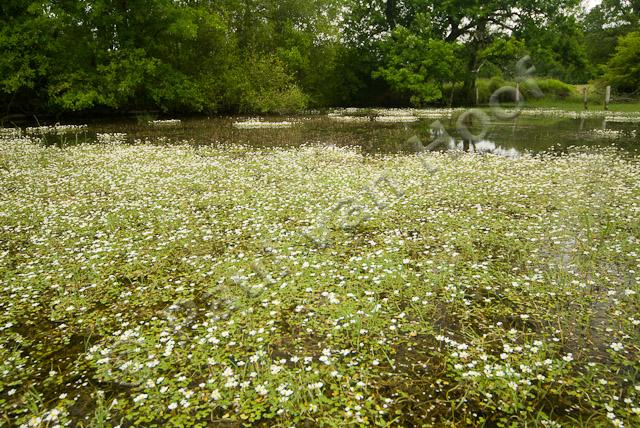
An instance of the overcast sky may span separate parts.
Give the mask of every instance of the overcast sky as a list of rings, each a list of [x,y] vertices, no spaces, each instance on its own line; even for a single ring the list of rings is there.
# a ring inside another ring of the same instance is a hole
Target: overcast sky
[[[601,3],[602,0],[583,0],[582,2],[586,9],[589,10],[595,6]]]

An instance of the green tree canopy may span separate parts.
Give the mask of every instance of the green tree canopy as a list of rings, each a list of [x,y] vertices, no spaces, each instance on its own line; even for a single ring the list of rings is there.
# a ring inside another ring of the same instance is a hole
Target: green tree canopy
[[[123,0],[4,0],[0,5],[0,101],[6,113],[123,112],[141,110],[189,113],[200,112],[284,112],[308,106],[403,104],[410,101],[417,105],[440,101],[444,84],[465,87],[459,101],[472,102],[477,77],[511,77],[516,57],[530,54],[539,74],[581,84],[598,75],[611,56],[618,37],[637,30],[639,0],[606,0],[580,21],[579,0]]]
[[[614,55],[607,65],[605,79],[620,91],[630,93],[640,91],[640,32],[632,32],[620,38]]]
[[[392,35],[383,45],[384,59],[383,66],[374,72],[374,77],[380,77],[386,80],[392,88],[397,91],[407,93],[413,105],[420,106],[429,102],[441,99],[443,94],[443,86],[445,82],[452,81],[460,72],[462,65],[456,54],[460,49],[454,44],[435,39],[427,39],[412,33],[407,29],[400,26],[395,29]]]

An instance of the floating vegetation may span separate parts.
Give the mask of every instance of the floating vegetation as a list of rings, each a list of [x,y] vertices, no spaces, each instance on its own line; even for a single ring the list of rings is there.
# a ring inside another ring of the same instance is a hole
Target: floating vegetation
[[[599,137],[610,138],[618,138],[625,134],[623,131],[610,129],[595,129],[589,132],[594,135]]]
[[[421,119],[435,119],[448,117],[465,111],[459,108],[443,109],[369,109],[347,108],[345,109],[336,109],[327,115],[332,120],[340,122],[351,122],[356,123],[361,122],[374,121],[382,123],[409,123],[416,122]]]
[[[375,122],[388,123],[407,123],[416,122],[420,119],[419,118],[415,116],[379,116],[375,117]]]
[[[346,108],[342,109],[334,109],[329,115],[330,117],[349,116],[368,116],[406,117],[413,116],[421,118],[436,118],[449,116],[453,114],[460,113],[466,110],[459,108],[448,108],[426,109],[416,109],[414,108],[404,109],[382,108],[372,109]]]
[[[429,118],[434,119],[446,117],[450,117],[454,115],[460,114],[465,111],[465,109],[457,108],[444,108],[440,109],[417,109],[413,111],[413,115],[420,118]]]
[[[251,119],[246,121],[240,122],[234,122],[233,126],[238,129],[268,129],[291,128],[296,122],[283,121],[279,122],[271,121],[262,121],[259,119]]]
[[[615,122],[640,122],[640,113],[597,111],[570,111],[558,109],[542,108],[527,108],[522,110],[520,114],[524,116],[539,116],[565,118],[579,119],[600,118]],[[509,112],[514,114],[515,110],[507,110]]]
[[[26,134],[29,135],[39,136],[55,135],[76,134],[87,131],[88,127],[87,125],[61,125],[57,124],[52,126],[48,126],[30,127],[26,128]]]
[[[459,108],[425,109],[368,109],[347,108],[343,109],[334,109],[328,116],[335,121],[351,122],[366,121],[366,119],[373,118],[377,121],[384,122],[409,122],[416,121],[410,118],[427,119],[436,119],[455,116],[464,112],[466,110]],[[611,122],[628,122],[633,123],[640,122],[640,113],[599,111],[571,111],[559,109],[547,108],[526,108],[519,110],[505,108],[505,114],[517,116],[518,112],[522,116],[567,118],[572,119],[604,119]]]
[[[182,121],[177,119],[173,119],[169,120],[153,120],[148,122],[148,124],[154,126],[163,127],[168,126],[166,127],[179,125],[183,122]]]
[[[352,148],[305,146],[297,148],[253,148],[235,145],[197,146],[140,141],[140,145],[80,145],[56,149],[18,138],[0,144],[0,425],[13,426],[160,426],[165,427],[225,425],[330,426],[513,426],[640,425],[640,287],[640,159],[613,149],[570,148],[561,154],[523,155],[515,159],[462,152],[368,156]]]
[[[22,133],[21,129],[19,128],[0,128],[0,138],[17,138],[21,137]]]
[[[348,123],[360,123],[369,122],[373,119],[372,118],[368,116],[344,116],[334,113],[328,115],[329,119],[339,122]]]
[[[618,139],[631,137],[632,138],[637,135],[637,130],[623,129],[594,129],[589,131],[580,133],[580,135],[586,138],[591,138],[614,139]]]
[[[98,143],[103,144],[122,144],[126,142],[127,138],[127,133],[98,133],[96,137]]]
[[[638,113],[638,114],[626,116],[618,115],[620,116],[608,116],[604,119],[608,122],[630,123],[640,123],[640,113]]]

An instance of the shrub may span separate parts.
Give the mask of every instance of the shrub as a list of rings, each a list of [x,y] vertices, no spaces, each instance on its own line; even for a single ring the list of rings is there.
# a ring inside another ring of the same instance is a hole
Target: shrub
[[[479,103],[488,103],[492,94],[497,90],[505,86],[515,86],[514,82],[509,82],[505,80],[499,76],[495,76],[489,79],[478,79],[476,83],[478,89],[479,99]]]
[[[251,58],[229,77],[232,79],[239,79],[231,81],[230,105],[237,105],[240,113],[276,113],[281,114],[301,111],[307,106],[308,98],[294,81],[293,77],[288,73],[283,63],[277,58],[272,56],[257,58]]]
[[[574,86],[555,79],[548,78],[546,79],[536,79],[535,81],[545,97],[556,99],[566,99],[577,93]],[[531,92],[531,89],[526,82],[523,85],[523,94],[527,91]]]

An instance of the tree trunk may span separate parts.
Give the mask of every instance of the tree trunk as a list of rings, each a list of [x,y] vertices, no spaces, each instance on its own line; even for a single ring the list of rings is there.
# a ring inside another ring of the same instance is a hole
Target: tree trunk
[[[470,56],[468,64],[468,69],[469,71],[464,81],[463,89],[464,99],[464,104],[471,106],[477,104],[476,93],[477,68],[478,66],[478,50],[474,44],[471,48]]]
[[[487,38],[486,29],[487,25],[487,21],[480,21],[477,26],[476,31],[469,45],[470,50],[469,55],[468,69],[469,71],[464,83],[464,92],[466,95],[466,101],[468,105],[477,105],[479,101],[477,98],[476,87],[476,83],[479,71],[482,66],[479,63],[478,55],[482,48],[486,46]]]
[[[389,26],[390,31],[391,30],[395,29],[396,25],[396,0],[387,0],[386,4],[385,13],[386,19]]]

